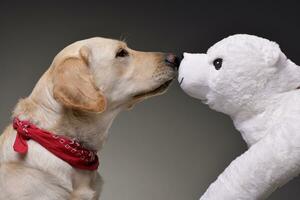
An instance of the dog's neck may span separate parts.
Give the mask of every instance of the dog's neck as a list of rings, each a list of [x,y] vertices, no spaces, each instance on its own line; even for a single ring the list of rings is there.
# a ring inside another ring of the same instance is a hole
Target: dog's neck
[[[244,139],[247,143],[250,146],[258,141],[266,135],[267,130],[270,126],[270,123],[274,123],[274,120],[280,118],[280,113],[276,111],[284,104],[288,102],[288,97],[291,93],[300,92],[299,88],[300,86],[300,67],[291,61],[286,59],[279,61],[278,66],[278,73],[268,83],[265,90],[260,94],[253,97],[251,102],[243,106],[239,111],[235,113],[230,115],[233,120],[236,127],[241,133]]]
[[[107,137],[108,131],[114,119],[121,110],[120,108],[108,109],[102,113],[98,114],[94,113],[85,113],[64,108],[53,98],[51,81],[47,80],[47,76],[43,76],[29,97],[26,98],[19,101],[14,111],[14,116],[18,116],[22,120],[29,120],[37,126],[41,128],[59,135],[63,135],[71,138],[75,138],[82,143],[83,146],[90,149],[100,151]]]

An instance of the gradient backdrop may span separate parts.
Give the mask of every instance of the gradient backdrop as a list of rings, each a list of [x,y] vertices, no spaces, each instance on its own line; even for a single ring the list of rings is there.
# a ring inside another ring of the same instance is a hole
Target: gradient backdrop
[[[219,40],[234,33],[246,33],[259,35],[278,42],[288,57],[299,64],[300,58],[299,39],[300,41],[299,10],[300,6],[286,1],[277,2],[273,1],[244,1],[215,3],[196,0],[192,1],[119,1],[54,1],[6,1],[0,0],[0,114],[0,128],[2,129],[9,123],[11,112],[18,99],[28,95],[39,78],[48,67],[56,54],[65,46],[75,41],[95,36],[126,39],[130,47],[140,50],[151,51],[162,51],[179,53],[183,51],[202,52]],[[105,181],[102,200],[197,200],[206,189],[234,158],[246,150],[246,146],[239,133],[235,130],[229,117],[211,110],[206,106],[184,94],[175,81],[168,93],[162,96],[151,99],[135,107],[132,111],[122,113],[114,123],[102,159],[101,172]],[[298,200],[300,196],[300,179],[296,178],[271,196],[269,200]]]

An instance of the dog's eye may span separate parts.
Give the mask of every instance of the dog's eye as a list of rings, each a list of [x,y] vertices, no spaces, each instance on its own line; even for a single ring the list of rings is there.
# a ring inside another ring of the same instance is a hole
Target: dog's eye
[[[128,51],[124,50],[126,49],[121,49],[117,52],[116,57],[116,58],[119,57],[127,57],[129,55]]]
[[[213,61],[213,65],[214,65],[216,70],[219,70],[222,66],[223,59],[219,58],[218,58]]]

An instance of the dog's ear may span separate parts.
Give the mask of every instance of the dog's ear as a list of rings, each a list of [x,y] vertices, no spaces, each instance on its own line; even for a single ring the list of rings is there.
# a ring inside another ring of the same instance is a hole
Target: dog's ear
[[[53,81],[53,94],[55,99],[66,107],[69,108],[82,111],[95,112],[99,113],[104,111],[106,107],[106,99],[100,90],[96,87],[95,83],[91,74],[89,63],[89,57],[90,53],[88,47],[82,47],[79,53],[79,57],[67,57],[62,61],[54,68]]]
[[[274,66],[279,60],[282,53],[280,48],[278,44],[274,42],[268,41],[267,40],[267,44],[263,45],[262,49],[263,57],[264,61],[267,66]]]

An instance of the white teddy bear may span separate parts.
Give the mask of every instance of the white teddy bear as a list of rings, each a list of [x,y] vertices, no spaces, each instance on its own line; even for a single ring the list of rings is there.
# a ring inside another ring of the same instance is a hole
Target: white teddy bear
[[[276,43],[259,37],[239,34],[224,39],[210,48],[206,54],[184,54],[184,58],[179,69],[179,81],[183,90],[191,96],[201,100],[211,108],[229,115],[232,119],[236,128],[241,132],[243,138],[249,146],[248,150],[232,162],[227,168],[208,189],[200,200],[250,200],[265,199],[277,188],[281,186],[300,173],[300,67],[295,64],[284,55]]]

